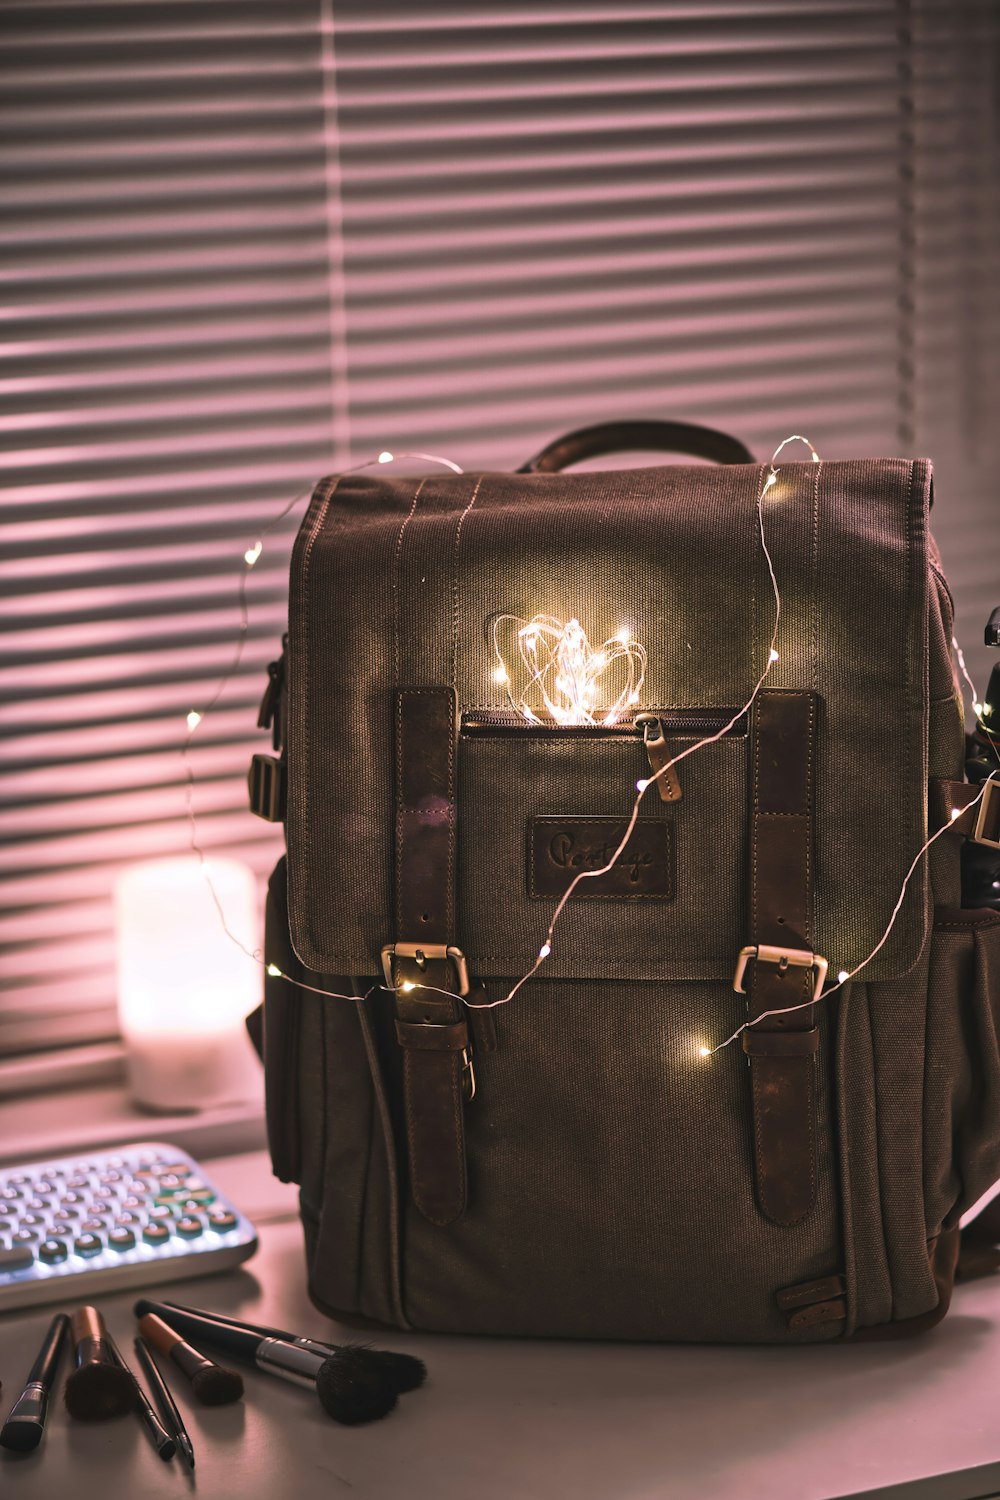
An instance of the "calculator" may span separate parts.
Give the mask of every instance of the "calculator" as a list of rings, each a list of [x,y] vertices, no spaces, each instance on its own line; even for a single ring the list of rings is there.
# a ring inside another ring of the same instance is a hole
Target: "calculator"
[[[201,1275],[234,1266],[251,1256],[257,1247],[256,1231],[250,1221],[217,1189],[194,1159],[176,1146],[159,1142],[144,1143],[21,1166],[0,1167],[0,1312],[52,1301],[87,1302],[96,1294]]]

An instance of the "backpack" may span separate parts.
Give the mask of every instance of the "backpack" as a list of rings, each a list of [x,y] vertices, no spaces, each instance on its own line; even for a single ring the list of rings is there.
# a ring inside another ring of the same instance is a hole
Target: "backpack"
[[[733,438],[680,424],[626,422],[570,434],[516,474],[350,472],[318,483],[293,550],[286,652],[272,668],[262,716],[281,755],[255,757],[249,780],[253,810],[285,823],[287,854],[273,874],[266,906],[264,1040],[268,1140],[276,1176],[299,1184],[310,1297],[336,1318],[452,1333],[646,1340],[784,1343],[917,1332],[945,1315],[959,1259],[959,1218],[1000,1176],[1000,911],[961,906],[960,848],[969,837],[1000,849],[1000,799],[965,783],[963,711],[952,662],[952,603],[928,525],[933,480],[927,460],[811,461],[761,465]],[[583,456],[658,447],[711,462],[562,473]],[[573,627],[581,654],[537,663],[540,635]],[[635,653],[601,705],[605,662],[594,641]],[[644,784],[635,825],[610,869]],[[589,662],[588,697],[572,673]]]

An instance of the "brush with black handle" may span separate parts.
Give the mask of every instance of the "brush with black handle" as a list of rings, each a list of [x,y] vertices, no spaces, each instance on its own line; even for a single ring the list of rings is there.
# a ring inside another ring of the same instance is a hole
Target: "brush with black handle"
[[[0,1446],[13,1451],[31,1451],[39,1445],[43,1433],[49,1396],[70,1324],[67,1314],[59,1313],[52,1320],[41,1348],[28,1375],[25,1387],[0,1430]]]
[[[418,1358],[398,1351],[377,1350],[364,1346],[366,1353],[378,1359],[387,1373],[391,1374],[398,1394],[403,1394],[419,1388],[425,1381],[427,1374],[426,1365]],[[217,1321],[248,1330],[260,1336],[281,1339],[301,1347],[328,1354],[358,1348],[354,1345],[338,1345],[329,1341],[312,1339],[273,1327],[253,1324],[218,1313],[205,1314]],[[176,1311],[197,1313],[201,1310],[165,1301],[164,1307]]]
[[[370,1350],[348,1347],[331,1352],[323,1346],[309,1346],[308,1341],[297,1341],[258,1332],[253,1328],[215,1318],[214,1314],[182,1309],[143,1299],[134,1305],[137,1317],[153,1313],[182,1335],[210,1343],[231,1355],[250,1361],[263,1371],[294,1384],[314,1389],[322,1407],[335,1420],[346,1425],[358,1425],[382,1418],[396,1405],[398,1390],[392,1375]]]

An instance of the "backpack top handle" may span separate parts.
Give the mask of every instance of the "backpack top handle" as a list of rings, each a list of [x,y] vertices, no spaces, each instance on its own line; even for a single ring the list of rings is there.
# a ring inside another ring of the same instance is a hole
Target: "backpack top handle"
[[[598,424],[583,428],[552,441],[516,472],[523,473],[557,473],[573,464],[593,457],[619,452],[661,451],[703,458],[719,464],[757,464],[757,459],[743,443],[727,434],[705,427],[685,423],[656,420],[625,420]]]

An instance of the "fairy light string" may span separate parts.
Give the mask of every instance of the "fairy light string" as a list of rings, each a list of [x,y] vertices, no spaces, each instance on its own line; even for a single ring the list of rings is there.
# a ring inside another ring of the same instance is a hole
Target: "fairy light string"
[[[264,962],[260,948],[251,950],[230,929],[221,900],[212,878],[209,857],[200,842],[194,798],[196,782],[190,754],[193,738],[205,718],[216,706],[242,662],[249,631],[249,609],[247,592],[249,575],[260,560],[267,537],[298,506],[310,497],[318,481],[313,481],[307,488],[299,492],[278,511],[244,551],[237,590],[239,620],[236,645],[229,666],[218,681],[213,694],[201,709],[192,708],[185,716],[186,732],[180,751],[184,774],[185,811],[189,829],[189,847],[197,859],[226,935],[249,958],[263,966]],[[341,472],[339,477],[360,472],[367,468],[406,459],[438,463],[457,474],[464,473],[461,467],[448,458],[420,451],[405,451],[398,454],[385,449],[376,456]],[[267,972],[332,998],[357,1000],[368,997],[340,995],[292,980],[273,965],[266,965]]]
[[[530,622],[505,614],[493,623],[493,642],[498,664],[493,677],[505,686],[511,706],[529,720],[544,722],[528,698],[535,688],[542,708],[556,724],[614,724],[623,711],[638,702],[646,667],[646,650],[625,630],[593,651],[578,620],[564,624],[550,616],[535,616]],[[722,728],[682,749],[649,777],[638,780],[630,817],[618,845],[604,866],[577,873],[559,899],[534,962],[504,996],[492,1001],[474,1001],[445,988],[406,979],[399,987],[403,992],[428,991],[459,1001],[469,1009],[489,1009],[510,1003],[551,956],[556,929],[563,912],[582,881],[610,873],[629,844],[646,791],[684,759],[724,737],[750,711],[779,657],[777,642],[781,619],[781,594],[765,530],[764,501],[778,482],[777,459],[789,444],[800,441],[808,448],[813,463],[820,464],[820,456],[807,437],[794,433],[775,448],[756,500],[757,529],[774,600],[774,619],[766,660],[746,702]],[[312,493],[312,485],[287,503],[244,551],[238,589],[239,627],[233,658],[205,706],[186,714],[186,734],[181,751],[186,773],[185,796],[191,848],[199,860],[226,935],[270,975],[325,998],[365,1003],[376,992],[394,993],[394,987],[376,981],[363,995],[335,992],[286,974],[278,965],[263,960],[260,949],[251,950],[230,930],[198,834],[194,800],[195,780],[190,760],[191,742],[205,716],[214,709],[242,660],[249,631],[247,579],[263,553],[266,537],[297,506]],[[950,828],[946,823],[927,839],[913,857],[882,935],[868,955],[850,970],[842,969],[817,999],[821,1003],[853,980],[883,949],[899,916],[912,876],[932,845]],[[716,1046],[699,1045],[696,1053],[704,1060],[719,1054],[763,1020],[813,1007],[818,1001],[811,998],[786,1007],[770,1009],[744,1022]],[[516,695],[496,633],[501,622],[515,625],[520,660],[528,675],[524,688]],[[384,450],[375,457],[341,472],[346,475],[405,458],[437,463],[460,475],[464,470],[447,458],[414,450],[397,454]],[[609,664],[624,666],[624,683],[609,706],[598,706],[598,685]],[[980,728],[994,744],[994,734],[982,723],[984,705],[979,699],[955,635],[951,642]],[[992,773],[963,811],[971,812],[1000,773]],[[955,808],[952,821],[962,814]]]

